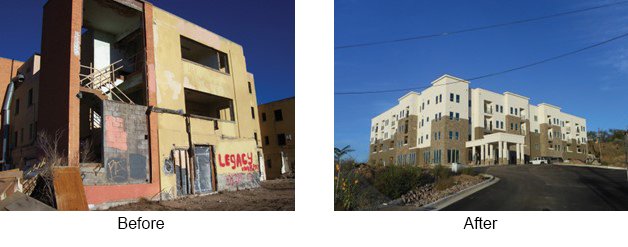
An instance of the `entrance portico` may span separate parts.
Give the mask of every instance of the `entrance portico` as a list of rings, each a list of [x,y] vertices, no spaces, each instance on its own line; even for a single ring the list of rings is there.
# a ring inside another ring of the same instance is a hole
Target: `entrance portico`
[[[507,164],[524,164],[524,148],[525,136],[506,133],[494,133],[486,135],[481,139],[466,142],[466,147],[471,149],[469,153],[471,154],[470,164],[475,165]]]

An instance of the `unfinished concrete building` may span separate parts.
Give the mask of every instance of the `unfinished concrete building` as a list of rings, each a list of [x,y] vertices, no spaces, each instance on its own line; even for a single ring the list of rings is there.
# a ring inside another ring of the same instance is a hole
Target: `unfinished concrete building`
[[[259,106],[261,132],[263,143],[263,149],[265,160],[266,175],[268,179],[272,179],[281,177],[285,173],[295,174],[295,98],[292,97],[263,104]]]
[[[44,7],[41,59],[41,68],[34,85],[24,88],[14,102],[21,107],[24,118],[12,122],[11,131],[17,132],[19,147],[15,146],[11,162],[13,166],[22,166],[39,158],[17,154],[18,150],[32,148],[33,143],[22,142],[21,133],[25,133],[24,141],[30,140],[33,131],[50,135],[60,133],[59,149],[68,159],[68,166],[80,166],[87,200],[90,206],[136,200],[140,198],[157,199],[170,199],[187,195],[256,187],[262,175],[263,161],[257,105],[253,75],[247,71],[243,48],[235,43],[154,6],[150,2],[135,0],[49,0]],[[35,109],[30,119],[24,110],[27,104]],[[38,68],[39,55],[26,65]]]

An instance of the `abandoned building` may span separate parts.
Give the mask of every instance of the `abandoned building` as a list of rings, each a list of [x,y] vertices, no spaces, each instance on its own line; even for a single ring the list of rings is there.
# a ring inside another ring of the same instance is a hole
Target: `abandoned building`
[[[137,0],[49,0],[44,7],[41,55],[36,54],[24,63],[0,58],[0,74],[2,93],[10,107],[2,114],[8,116],[9,125],[3,127],[8,144],[3,159],[4,169],[15,168],[26,169],[41,160],[41,153],[36,146],[37,135],[59,135],[58,149],[67,160],[68,165],[80,167],[86,198],[90,207],[145,198],[165,200],[187,195],[256,187],[265,174],[254,78],[247,70],[243,47],[231,41],[154,6],[149,2]]]
[[[433,165],[459,163],[467,165],[527,164],[533,159],[539,157],[558,160],[586,160],[587,149],[586,119],[563,112],[560,107],[544,103],[533,105],[528,97],[509,92],[502,94],[479,88],[470,88],[470,82],[448,75],[443,75],[432,82],[431,86],[420,92],[410,92],[398,99],[398,104],[375,117],[371,121],[369,163],[384,165]]]
[[[266,170],[266,178],[270,179],[279,178],[285,173],[295,174],[295,141],[294,137],[295,133],[295,98],[292,97],[259,105],[260,123],[262,137],[263,143],[262,143],[265,161]]]

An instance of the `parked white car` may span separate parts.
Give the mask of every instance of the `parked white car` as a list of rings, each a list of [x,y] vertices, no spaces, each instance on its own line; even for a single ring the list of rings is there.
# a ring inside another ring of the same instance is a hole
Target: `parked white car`
[[[536,165],[545,164],[549,164],[549,163],[548,159],[541,157],[537,157],[535,158],[530,161],[532,165],[533,164]]]

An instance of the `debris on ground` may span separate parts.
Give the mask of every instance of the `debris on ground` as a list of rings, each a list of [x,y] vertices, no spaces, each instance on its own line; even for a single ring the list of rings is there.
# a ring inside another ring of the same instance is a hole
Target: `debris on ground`
[[[11,195],[0,202],[0,211],[52,211],[57,210],[47,205],[46,204],[28,196],[20,192],[16,192]]]
[[[22,172],[17,169],[5,171],[0,172],[0,202],[13,194],[17,192],[23,192],[22,182],[23,176]]]
[[[289,211],[295,210],[295,202],[294,179],[276,179],[263,181],[262,180],[260,188],[249,189],[237,191],[227,191],[209,195],[182,198],[166,201],[158,201],[142,200],[138,202],[119,206],[111,208],[108,210],[121,211],[162,211],[166,210],[183,211],[191,210],[196,211]]]
[[[0,211],[50,211],[55,209],[23,193],[24,191],[23,184],[23,172],[18,169],[14,169],[12,170],[4,171],[0,172]]]

